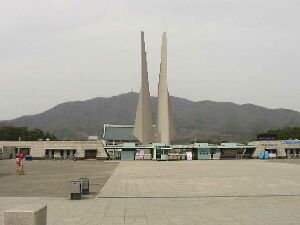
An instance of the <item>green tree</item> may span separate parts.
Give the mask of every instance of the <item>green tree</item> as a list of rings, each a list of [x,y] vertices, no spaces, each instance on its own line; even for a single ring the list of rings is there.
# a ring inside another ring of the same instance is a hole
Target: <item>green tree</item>
[[[270,130],[265,133],[270,134],[276,134],[278,139],[284,140],[285,139],[300,139],[300,127],[284,127],[286,128],[274,129]]]
[[[23,141],[36,141],[40,139],[46,140],[47,139],[53,140],[57,140],[57,137],[54,135],[47,132],[45,132],[40,129],[36,129],[30,130],[26,127],[11,127],[5,126],[7,127],[0,127],[0,140],[3,141],[17,141],[20,139],[19,138]]]

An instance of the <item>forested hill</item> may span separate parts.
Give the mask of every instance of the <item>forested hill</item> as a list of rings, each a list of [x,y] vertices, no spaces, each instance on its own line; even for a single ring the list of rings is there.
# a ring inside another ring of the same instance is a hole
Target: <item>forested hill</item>
[[[284,109],[270,109],[250,104],[239,105],[234,103],[224,102],[202,101],[194,102],[183,98],[171,97],[171,101],[174,121],[176,129],[176,141],[182,140],[186,141],[193,140],[240,141],[246,141],[253,137],[258,133],[273,129],[290,126],[300,126],[300,112]],[[32,128],[38,128],[52,133],[61,139],[85,139],[90,135],[99,135],[102,131],[103,123],[118,124],[133,124],[134,122],[136,108],[138,97],[138,93],[128,93],[112,97],[106,98],[99,97],[84,101],[67,102],[56,106],[44,112],[35,115],[25,116],[9,121],[5,121],[5,124],[10,124],[16,126],[22,126]],[[153,118],[155,119],[157,97],[152,97]]]

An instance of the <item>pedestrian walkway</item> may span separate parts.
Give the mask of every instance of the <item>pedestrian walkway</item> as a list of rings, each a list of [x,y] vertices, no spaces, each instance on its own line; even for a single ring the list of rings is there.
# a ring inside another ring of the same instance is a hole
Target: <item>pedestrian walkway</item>
[[[90,225],[127,224],[152,225],[176,224],[237,225],[299,224],[300,218],[299,210],[300,206],[300,188],[299,165],[279,163],[271,163],[257,160],[227,161],[197,161],[159,162],[147,161],[121,162],[111,176],[96,198],[86,199],[77,201],[60,198],[0,198],[0,211],[20,203],[44,203],[48,205],[48,225],[67,225],[71,224]]]

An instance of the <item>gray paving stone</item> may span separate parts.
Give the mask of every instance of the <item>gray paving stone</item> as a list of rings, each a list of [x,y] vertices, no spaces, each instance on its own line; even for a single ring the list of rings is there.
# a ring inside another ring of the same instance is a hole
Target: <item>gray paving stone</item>
[[[300,164],[277,163],[255,160],[222,161],[205,161],[155,162],[149,161],[121,162],[106,183],[99,193],[97,198],[74,201],[62,198],[16,198],[12,197],[6,198],[0,198],[0,212],[19,204],[28,204],[33,203],[48,204],[48,225],[57,224],[141,224],[157,224],[161,225],[168,224],[211,224],[218,225],[237,224],[254,225],[277,224],[299,224],[300,218],[299,210],[300,206]],[[0,221],[2,221],[3,214],[0,214]]]

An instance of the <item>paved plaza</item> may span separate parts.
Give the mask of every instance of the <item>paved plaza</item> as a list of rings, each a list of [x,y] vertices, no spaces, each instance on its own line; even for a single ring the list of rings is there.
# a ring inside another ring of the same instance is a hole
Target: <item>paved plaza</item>
[[[271,161],[247,160],[212,160],[208,161],[184,161],[168,162],[136,161],[120,162],[104,186],[96,197],[92,197],[81,200],[70,200],[66,198],[50,197],[0,197],[0,212],[19,204],[28,204],[43,203],[48,205],[48,225],[89,224],[94,225],[99,224],[175,224],[240,225],[253,224],[257,225],[276,224],[281,225],[300,224],[300,178],[299,174],[300,164]],[[101,169],[96,171],[101,174]],[[113,162],[101,162],[108,164]],[[0,180],[3,182],[3,175]]]
[[[60,197],[69,198],[69,180],[78,179],[81,177],[89,177],[90,181],[90,186],[91,196],[96,196],[118,164],[118,162],[110,163],[106,163],[103,161],[80,161],[58,160],[43,160],[25,161],[24,164],[25,175],[21,176],[16,176],[15,167],[15,160],[0,160],[0,197]]]

